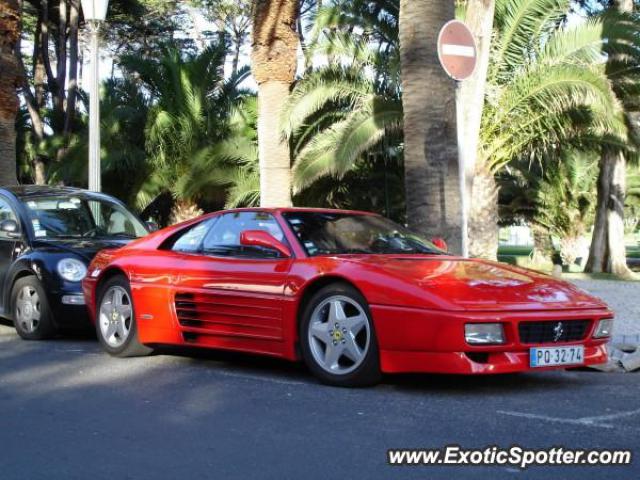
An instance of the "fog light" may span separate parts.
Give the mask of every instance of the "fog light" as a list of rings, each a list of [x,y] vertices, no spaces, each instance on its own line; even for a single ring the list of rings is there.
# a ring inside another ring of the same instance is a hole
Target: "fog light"
[[[483,323],[479,324],[465,324],[465,339],[468,344],[476,345],[505,344],[504,332],[502,324],[498,323]]]
[[[611,336],[613,325],[613,319],[604,319],[600,320],[594,334],[593,333],[593,338],[603,338]]]
[[[68,305],[85,305],[85,302],[84,295],[80,294],[76,294],[74,295],[66,295],[62,297],[62,303]]]

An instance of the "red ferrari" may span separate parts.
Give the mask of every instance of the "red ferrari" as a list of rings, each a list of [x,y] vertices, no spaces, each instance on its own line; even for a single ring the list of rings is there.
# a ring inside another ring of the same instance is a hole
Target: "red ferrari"
[[[560,368],[603,363],[607,358],[605,344],[611,332],[613,315],[606,305],[570,284],[542,274],[494,262],[452,256],[429,241],[383,217],[365,212],[289,208],[281,209],[243,209],[214,213],[157,232],[122,248],[100,252],[90,266],[83,287],[100,342],[110,354],[122,357],[149,354],[156,345],[172,344],[243,351],[303,361],[325,383],[344,386],[369,385],[379,380],[382,372],[430,372],[472,374],[501,373]]]

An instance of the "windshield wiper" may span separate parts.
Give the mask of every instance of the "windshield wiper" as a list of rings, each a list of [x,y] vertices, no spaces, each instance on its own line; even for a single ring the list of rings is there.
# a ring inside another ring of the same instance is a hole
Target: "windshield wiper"
[[[120,233],[107,233],[99,235],[99,238],[104,239],[115,238],[119,238],[134,239],[139,238],[135,235],[122,232],[118,232]]]
[[[79,239],[83,238],[82,235],[57,234],[53,234],[45,237],[37,237],[37,240],[50,240],[48,241],[54,240],[75,239]]]

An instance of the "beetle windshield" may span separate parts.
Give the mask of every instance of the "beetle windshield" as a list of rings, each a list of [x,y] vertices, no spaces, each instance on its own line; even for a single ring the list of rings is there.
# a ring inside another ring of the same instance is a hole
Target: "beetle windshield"
[[[345,254],[441,254],[445,253],[423,237],[383,217],[374,215],[322,212],[285,212],[284,216],[309,256]]]
[[[69,238],[138,238],[144,236],[148,233],[143,224],[130,212],[117,203],[107,199],[83,195],[65,196],[53,196],[26,198],[22,201],[27,209],[36,239]]]

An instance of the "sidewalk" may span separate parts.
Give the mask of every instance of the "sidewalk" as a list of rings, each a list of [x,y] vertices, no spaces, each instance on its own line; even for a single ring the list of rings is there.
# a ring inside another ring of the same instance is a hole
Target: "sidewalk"
[[[640,282],[613,281],[607,280],[573,280],[572,283],[607,302],[614,311],[616,316],[613,336],[609,346],[610,362],[597,369],[605,371],[634,371],[640,369]]]

